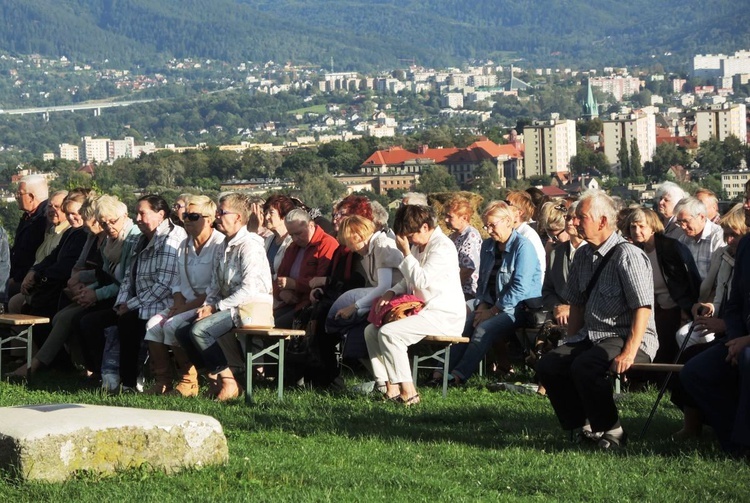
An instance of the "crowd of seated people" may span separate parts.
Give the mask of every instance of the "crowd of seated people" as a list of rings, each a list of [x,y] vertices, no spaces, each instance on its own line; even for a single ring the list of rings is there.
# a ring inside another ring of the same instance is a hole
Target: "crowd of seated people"
[[[634,361],[674,362],[685,336],[694,339],[681,361],[692,362],[685,384],[673,379],[673,399],[685,412],[685,425],[679,436],[693,436],[716,416],[705,411],[707,391],[695,385],[703,353],[725,351],[734,370],[716,378],[737,377],[736,394],[748,400],[744,374],[746,339],[742,331],[744,299],[726,302],[745,285],[732,280],[736,251],[750,219],[749,202],[721,216],[715,195],[703,188],[691,197],[675,184],[663,183],[652,207],[626,206],[598,191],[581,198],[552,199],[534,191],[509,191],[503,201],[477,203],[458,195],[448,199],[440,216],[424,194],[408,193],[389,226],[388,211],[363,195],[350,195],[334,204],[330,222],[295,198],[280,194],[261,200],[230,192],[215,201],[204,195],[181,194],[172,204],[155,193],[138,198],[131,220],[127,206],[117,198],[82,188],[49,193],[44,178],[32,175],[20,181],[15,199],[23,213],[11,248],[4,230],[0,234],[0,272],[9,311],[50,317],[51,323],[36,332],[34,359],[10,374],[19,379],[71,358],[83,371],[84,382],[99,383],[108,335],[115,333],[119,347],[116,380],[102,383],[109,392],[137,392],[148,354],[149,394],[197,397],[203,376],[207,395],[223,402],[243,393],[236,374],[244,371],[240,344],[230,331],[242,325],[240,309],[249,303],[269,304],[277,328],[305,327],[312,341],[309,361],[289,361],[291,375],[317,387],[342,386],[340,358],[355,355],[370,372],[385,400],[410,406],[421,401],[409,364],[408,349],[426,336],[468,337],[470,341],[452,350],[448,380],[453,386],[466,383],[497,344],[515,340],[520,326],[541,319],[565,332],[557,347],[538,361],[541,384],[552,385],[550,398],[565,428],[577,430],[576,438],[608,448],[625,445],[625,433],[612,411],[585,410],[600,389],[565,389],[565,382],[578,382],[576,359],[594,362],[592,349],[603,348],[594,372],[624,373]],[[403,301],[418,305],[411,315],[391,320],[383,312]],[[500,350],[496,368],[507,372],[512,364]],[[470,224],[473,213],[480,211],[484,234]],[[733,448],[745,438],[741,431],[723,443]],[[571,411],[562,398],[582,404],[583,411]],[[442,383],[442,374],[434,372],[426,384]],[[599,286],[600,272],[613,283]],[[729,306],[730,324],[725,326],[725,306]]]

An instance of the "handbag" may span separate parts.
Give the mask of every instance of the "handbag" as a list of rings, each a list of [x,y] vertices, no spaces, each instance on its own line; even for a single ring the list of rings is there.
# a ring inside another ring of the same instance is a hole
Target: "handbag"
[[[408,294],[404,294],[393,297],[384,305],[379,308],[373,307],[370,311],[367,320],[378,328],[385,324],[402,319],[406,317],[418,314],[424,306],[424,302],[415,296]],[[380,301],[376,301],[376,306],[379,302]]]
[[[240,328],[274,328],[275,324],[273,313],[273,304],[265,299],[256,299],[238,306],[238,312],[240,320]]]

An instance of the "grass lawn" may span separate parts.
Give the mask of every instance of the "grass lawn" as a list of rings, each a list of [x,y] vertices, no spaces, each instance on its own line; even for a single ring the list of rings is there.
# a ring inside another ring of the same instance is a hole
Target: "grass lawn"
[[[6,475],[0,479],[0,493],[6,501],[179,501],[411,501],[749,501],[750,466],[745,462],[728,459],[718,451],[709,433],[699,442],[675,444],[669,434],[679,429],[681,413],[665,400],[644,442],[636,439],[657,392],[624,394],[619,402],[624,425],[631,433],[631,442],[624,452],[606,453],[571,444],[558,426],[546,397],[487,391],[484,380],[476,379],[465,389],[452,389],[444,401],[437,390],[421,389],[423,403],[409,409],[356,394],[328,394],[306,390],[287,390],[283,403],[276,402],[274,389],[262,388],[256,391],[256,404],[249,407],[240,401],[222,405],[205,399],[181,399],[177,397],[122,396],[108,397],[92,391],[76,391],[71,378],[52,373],[40,376],[35,390],[0,382],[0,406],[72,402],[187,411],[215,416],[222,424],[229,443],[230,460],[227,466],[185,471],[172,476],[137,468],[108,477],[85,474],[63,484],[21,483]]]
[[[296,114],[315,113],[321,115],[325,115],[327,111],[325,103],[320,105],[315,105],[307,107],[294,110],[287,112],[287,114],[295,115]]]

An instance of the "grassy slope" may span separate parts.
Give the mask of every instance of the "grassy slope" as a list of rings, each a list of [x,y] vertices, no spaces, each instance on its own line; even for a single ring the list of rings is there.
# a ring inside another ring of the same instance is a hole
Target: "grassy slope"
[[[9,479],[0,484],[0,495],[12,501],[352,501],[496,501],[500,500],[615,501],[741,501],[747,498],[750,469],[747,464],[725,459],[708,440],[696,444],[676,445],[668,441],[669,433],[679,428],[679,413],[669,403],[662,406],[645,442],[632,442],[625,453],[601,453],[569,444],[559,429],[546,399],[537,396],[491,393],[477,386],[451,391],[447,400],[442,400],[435,390],[423,390],[423,404],[410,410],[358,396],[331,396],[308,391],[288,391],[284,403],[276,403],[273,389],[259,389],[256,406],[247,407],[240,403],[221,405],[203,399],[187,400],[158,397],[105,397],[89,392],[27,390],[0,383],[0,406],[36,403],[73,402],[175,409],[212,415],[221,421],[230,445],[230,465],[189,471],[171,477],[142,470],[125,471],[107,479],[87,474],[64,484],[20,484]],[[654,391],[644,394],[628,394],[620,402],[624,425],[634,434],[640,428],[654,399]]]

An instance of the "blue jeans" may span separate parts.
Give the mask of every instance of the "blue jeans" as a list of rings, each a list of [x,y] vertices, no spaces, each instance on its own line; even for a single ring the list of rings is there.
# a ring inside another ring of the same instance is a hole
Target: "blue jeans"
[[[455,375],[463,381],[469,380],[486,354],[495,342],[515,335],[515,330],[520,322],[518,312],[512,313],[503,312],[484,321],[475,328],[473,327],[474,313],[468,315],[463,334],[472,340],[467,344],[458,344],[451,350],[450,367]]]
[[[745,347],[738,357],[738,362],[736,366],[725,361],[728,351],[724,344],[728,339],[724,339],[717,344],[688,361],[680,373],[680,381],[685,389],[695,401],[707,422],[714,430],[724,450],[731,453],[739,452],[750,447],[750,347]]]
[[[188,331],[190,340],[199,353],[207,372],[211,374],[216,374],[228,368],[227,360],[221,348],[216,340],[234,328],[234,322],[231,315],[231,311],[219,311],[196,322],[192,325],[178,329],[176,336],[182,342]],[[197,365],[198,361],[193,363]],[[183,343],[183,347],[187,346]]]

